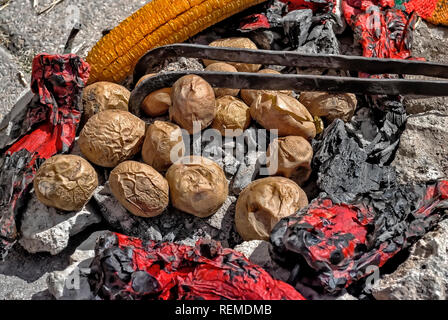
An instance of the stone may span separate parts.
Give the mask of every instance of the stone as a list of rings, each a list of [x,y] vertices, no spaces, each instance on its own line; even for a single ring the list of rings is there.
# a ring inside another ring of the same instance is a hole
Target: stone
[[[438,228],[427,234],[411,248],[409,257],[404,263],[400,265],[396,271],[383,277],[372,288],[372,293],[375,298],[379,300],[444,300],[448,299],[448,221],[446,220],[439,224]]]
[[[48,291],[58,300],[89,300],[94,297],[89,285],[87,277],[90,272],[89,266],[95,255],[95,248],[97,239],[101,236],[109,232],[110,231],[97,231],[92,234],[79,246],[76,249],[70,257],[70,265],[65,270],[59,271],[55,271],[49,274],[47,278]]]
[[[448,63],[448,55],[446,54],[448,51],[448,29],[441,26],[435,26],[422,20],[421,20],[413,34],[412,53],[414,57],[424,57],[427,61],[434,62]],[[448,111],[448,97],[422,97],[408,96],[403,100],[408,113],[413,114],[436,110],[447,115]],[[415,76],[406,76],[407,79],[430,79],[429,77]]]
[[[446,142],[448,139],[448,115],[441,114],[436,111],[413,115],[408,118],[406,128],[401,137],[399,147],[392,165],[396,167],[400,181],[404,183],[417,182],[425,182],[438,179],[444,179],[448,177],[448,159],[446,156],[448,149]]]
[[[87,204],[80,212],[63,212],[53,208],[48,207],[38,201],[33,192],[24,212],[21,223],[21,232],[22,236],[19,242],[29,253],[44,252],[48,252],[54,256],[65,249],[71,236],[78,234],[89,226],[101,222],[101,216],[95,212],[91,204]]]
[[[2,62],[0,65],[0,77],[2,80],[0,84],[0,88],[2,93],[2,102],[0,105],[0,124],[5,114],[10,111],[19,98],[23,92],[27,91],[28,87],[27,81],[29,81],[29,76],[22,74],[16,58],[9,53],[3,46],[0,46],[0,61]],[[1,44],[1,37],[0,42]]]

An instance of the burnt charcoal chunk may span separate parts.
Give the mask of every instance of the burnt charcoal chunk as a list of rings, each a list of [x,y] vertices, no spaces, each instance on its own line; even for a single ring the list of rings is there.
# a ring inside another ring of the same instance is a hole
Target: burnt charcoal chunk
[[[159,283],[154,277],[147,273],[143,271],[137,271],[132,274],[132,289],[138,293],[143,294],[153,294],[159,290]]]
[[[312,24],[312,20],[313,14],[312,10],[308,9],[304,10],[297,10],[290,12],[285,16],[284,16],[282,21],[284,32],[289,38],[291,44],[293,48],[297,48],[305,44],[308,38],[310,29]]]
[[[368,162],[368,155],[358,142],[356,137],[347,130],[343,121],[337,119],[326,129],[322,139],[314,144],[315,155],[313,161],[313,166],[318,173],[318,179],[317,183],[321,190],[326,192],[330,197],[336,201],[345,202],[352,202],[358,195],[380,190],[386,186],[390,186],[395,183],[396,175],[395,169],[391,167],[386,167]]]

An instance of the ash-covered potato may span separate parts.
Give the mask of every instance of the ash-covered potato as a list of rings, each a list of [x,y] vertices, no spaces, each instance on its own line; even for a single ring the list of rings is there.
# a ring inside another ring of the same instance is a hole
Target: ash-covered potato
[[[232,96],[224,96],[216,100],[217,113],[215,118],[212,124],[212,128],[216,129],[224,136],[226,136],[226,130],[240,130],[241,134],[245,129],[247,129],[251,121],[250,108],[242,101]],[[228,135],[232,136],[236,135],[236,133]]]
[[[208,127],[214,119],[216,114],[215,95],[212,87],[202,78],[196,75],[188,75],[179,79],[173,86],[171,95],[172,105],[169,110],[170,120],[176,123],[191,134],[193,134]],[[199,124],[198,128],[194,131],[194,121]]]
[[[267,129],[278,129],[278,136],[287,136],[292,135],[297,136],[301,136],[308,140],[313,139],[316,135],[316,129],[313,118],[306,108],[296,99],[290,96],[281,93],[271,94],[265,93],[258,96],[256,101],[251,106],[250,111],[252,118],[256,120],[260,125]]]
[[[147,115],[151,117],[155,117],[163,115],[167,113],[172,103],[171,98],[171,94],[172,88],[162,88],[151,93],[144,99],[141,105],[142,111]],[[152,77],[157,74],[147,74],[140,79],[137,83],[137,85],[144,80]]]
[[[44,162],[37,172],[33,184],[37,199],[45,205],[66,211],[80,211],[90,199],[94,191],[98,185],[98,177],[96,171],[87,160],[75,155],[57,155],[50,158]]]
[[[349,93],[336,94],[323,92],[302,92],[300,95],[299,100],[308,110],[313,116],[322,117],[328,121],[331,122],[339,118],[346,122],[350,121],[353,116],[356,109],[357,103],[356,95]]]
[[[233,66],[227,63],[217,62],[219,63],[214,63],[209,65],[205,70],[205,71],[216,72],[237,72],[237,69]],[[241,89],[222,88],[214,88],[214,90],[216,98],[217,98],[225,96],[236,96],[239,94],[240,90]]]
[[[245,189],[240,194],[236,204],[235,223],[237,231],[245,241],[256,240],[268,240],[271,232],[276,224],[283,218],[292,215],[302,208],[308,205],[308,200],[306,194],[296,183],[289,179],[282,177],[271,177],[260,179],[253,182]]]
[[[165,171],[176,161],[184,155],[185,149],[183,141],[181,128],[174,124],[162,121],[156,121],[149,126],[143,145],[142,152],[143,161],[154,168],[158,171]]]
[[[267,152],[268,163],[267,164],[269,175],[280,175],[291,179],[298,184],[301,185],[308,180],[312,171],[311,168],[311,163],[313,156],[313,150],[311,145],[305,138],[298,136],[289,136],[276,139],[269,145]]]
[[[102,167],[114,167],[120,163],[131,158],[140,151],[144,140],[146,127],[145,122],[128,112],[119,110],[107,110],[94,115],[86,124],[80,134],[79,141],[80,150],[86,157],[90,161]]]
[[[83,105],[83,123],[87,122],[92,116],[102,111],[109,110],[119,110],[128,111],[128,104],[131,92],[124,87],[115,83],[107,82],[96,82],[86,87],[83,91],[82,99]]]
[[[258,95],[262,95],[263,93],[272,94],[280,93],[288,95],[292,95],[292,91],[288,90],[282,90],[278,91],[270,90],[260,90],[242,89],[241,92],[241,97],[246,104],[250,106],[254,102],[255,102],[258,96]],[[258,73],[265,74],[281,74],[281,73],[275,70],[269,69],[263,69],[258,72]]]
[[[211,160],[197,156],[188,156],[181,159],[170,167],[166,174],[167,179],[170,187],[170,194],[172,203],[175,208],[198,217],[204,218],[212,215],[220,208],[227,198],[228,194],[228,182],[222,169],[218,164]]]
[[[235,37],[233,38],[229,38],[221,39],[211,42],[208,46],[217,47],[235,48],[252,49],[258,49],[256,45],[253,41],[248,38],[240,37]],[[254,64],[234,63],[230,62],[229,64],[233,65],[239,72],[257,72],[262,66],[258,64]],[[207,66],[214,63],[219,62],[214,60],[203,60],[204,64]]]
[[[110,174],[109,181],[111,192],[122,205],[134,215],[142,217],[154,217],[161,214],[168,206],[169,202],[169,186],[167,181],[162,175],[149,165],[134,161],[125,161],[112,170]]]

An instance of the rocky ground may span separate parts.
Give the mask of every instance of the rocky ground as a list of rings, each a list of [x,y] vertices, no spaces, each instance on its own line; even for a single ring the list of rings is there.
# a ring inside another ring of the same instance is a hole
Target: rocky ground
[[[37,52],[62,52],[74,16],[78,16],[83,27],[74,44],[78,54],[85,56],[90,47],[102,36],[102,32],[109,29],[147,2],[132,0],[115,1],[111,0],[92,1],[82,0],[65,0],[50,11],[40,15],[36,14],[49,5],[53,0],[39,0],[39,6],[33,9],[31,0],[11,0],[0,13],[0,90],[2,97],[0,108],[0,120],[11,108],[22,92],[29,86],[31,60]],[[23,230],[25,237],[9,256],[6,262],[0,264],[0,299],[50,299],[67,296],[61,286],[68,273],[73,273],[74,268],[91,257],[92,241],[85,241],[95,231],[101,230],[105,226],[97,223],[100,219],[86,210],[61,223],[51,214],[41,214],[33,228]],[[448,177],[448,166],[446,141],[448,137],[448,100],[444,98],[428,98],[406,97],[406,106],[410,115],[394,164],[397,168],[402,181],[406,183],[417,181],[422,182]],[[395,272],[384,277],[372,290],[376,299],[448,299],[448,252],[446,246],[448,235],[448,225],[444,222],[439,228],[427,235],[411,249],[410,256]],[[448,63],[448,28],[434,27],[421,21],[415,33],[413,51],[415,55],[434,61]],[[262,265],[268,269],[272,267],[267,249],[268,243],[260,241],[240,244],[237,248],[253,261]],[[211,233],[221,229],[231,202],[222,211],[221,218],[203,222],[202,229]],[[103,196],[108,190],[99,190],[94,198],[107,211],[108,205]],[[168,219],[159,222],[158,229],[150,232],[155,238],[162,228],[170,228]],[[354,52],[351,40],[343,39],[343,52]],[[195,221],[186,220],[185,227],[195,226]],[[134,221],[116,221],[123,225]],[[83,222],[75,226],[74,220]],[[341,299],[352,299],[349,295]],[[33,254],[28,252],[47,251]]]

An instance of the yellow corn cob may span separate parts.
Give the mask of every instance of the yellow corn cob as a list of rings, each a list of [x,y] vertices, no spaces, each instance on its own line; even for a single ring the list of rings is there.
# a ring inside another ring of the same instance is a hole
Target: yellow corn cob
[[[91,66],[91,72],[89,83],[100,81],[120,82],[128,76],[140,57],[152,48],[173,43],[182,42],[206,28],[254,5],[261,3],[267,0],[153,0],[125,20],[99,41],[88,54],[87,61]]]

